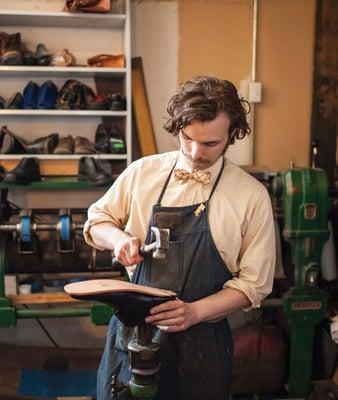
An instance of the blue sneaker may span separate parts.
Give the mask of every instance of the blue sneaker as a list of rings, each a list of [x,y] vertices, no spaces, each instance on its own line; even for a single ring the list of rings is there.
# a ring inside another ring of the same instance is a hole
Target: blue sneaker
[[[26,86],[23,91],[23,108],[26,109],[37,109],[39,91],[39,87],[35,82],[31,81],[29,81],[29,82]]]
[[[38,100],[38,108],[41,109],[54,109],[55,107],[57,97],[58,93],[57,87],[55,85],[51,80],[49,80],[42,84],[42,85],[40,89]]]

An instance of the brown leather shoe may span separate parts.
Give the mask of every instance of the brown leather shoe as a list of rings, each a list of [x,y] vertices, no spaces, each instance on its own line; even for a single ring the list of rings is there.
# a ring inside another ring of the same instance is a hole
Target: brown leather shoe
[[[94,67],[121,68],[125,67],[125,56],[123,55],[100,54],[99,54],[94,56],[87,59],[87,62],[89,66]]]
[[[74,152],[74,140],[72,136],[71,135],[67,135],[69,136],[59,138],[59,142],[53,152],[55,154],[73,154]]]
[[[66,0],[66,4],[64,8],[65,11],[69,11],[73,12],[76,11],[80,11],[92,13],[107,13],[110,11],[111,5],[111,0]]]
[[[87,138],[79,136],[77,136],[74,141],[74,153],[77,154],[91,154],[96,153],[96,151],[93,143],[90,142]]]

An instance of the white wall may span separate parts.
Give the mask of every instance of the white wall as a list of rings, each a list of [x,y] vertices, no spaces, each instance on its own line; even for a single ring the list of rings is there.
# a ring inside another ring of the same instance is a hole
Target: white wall
[[[178,48],[179,44],[178,23],[178,4],[177,0],[169,1],[141,1],[137,0],[132,2],[131,13],[131,27],[132,57],[142,57],[147,92],[158,150],[158,152],[163,152],[178,149],[177,140],[173,139],[162,127],[166,115],[166,107],[170,98],[175,92],[177,88],[178,60]]]

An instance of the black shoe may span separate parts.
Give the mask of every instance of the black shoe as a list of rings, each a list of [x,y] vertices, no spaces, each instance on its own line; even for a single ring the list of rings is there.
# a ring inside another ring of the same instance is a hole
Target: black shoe
[[[105,124],[104,123],[100,123],[97,128],[96,130],[95,137],[95,149],[98,151],[102,153],[109,153],[109,138],[110,136],[107,128]]]
[[[155,288],[141,286],[125,282],[121,282],[116,283],[116,281],[103,279],[104,280],[94,280],[68,284],[63,289],[72,297],[85,301],[92,300],[104,303],[113,307],[116,311],[117,318],[124,324],[129,327],[133,327],[144,321],[149,314],[150,309],[160,304],[177,298],[175,293]]]
[[[0,109],[5,109],[6,107],[6,103],[3,97],[1,95],[0,98]]]
[[[8,102],[7,109],[22,109],[23,107],[23,97],[21,93],[19,91],[12,96]]]
[[[53,133],[45,137],[39,138],[30,143],[26,145],[26,149],[28,153],[35,154],[51,154],[58,143],[59,137],[58,133]]]
[[[7,127],[8,126],[3,126],[0,130],[1,144],[1,148],[0,153],[3,154],[25,154],[27,153],[26,148],[26,142],[21,138],[10,131]]]
[[[5,174],[3,181],[4,183],[19,184],[28,184],[33,181],[38,181],[41,179],[39,165],[39,160],[35,158],[23,158],[17,166],[11,171]]]
[[[126,98],[119,93],[111,93],[108,95],[108,99],[109,109],[113,111],[121,111],[126,110]]]
[[[81,180],[87,180],[90,186],[103,186],[108,185],[112,183],[112,176],[102,171],[94,158],[88,157],[82,157],[79,162],[79,169],[78,178]]]

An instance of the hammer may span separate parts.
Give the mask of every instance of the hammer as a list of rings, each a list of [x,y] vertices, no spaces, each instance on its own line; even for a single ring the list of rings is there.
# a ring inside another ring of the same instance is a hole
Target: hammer
[[[150,251],[154,250],[152,254],[153,258],[161,259],[165,258],[166,253],[169,248],[169,243],[170,233],[169,229],[158,228],[156,227],[151,227],[151,230],[155,237],[155,241],[150,244],[140,247],[139,252],[143,257]],[[111,263],[115,266],[119,266],[121,263],[114,256]]]

